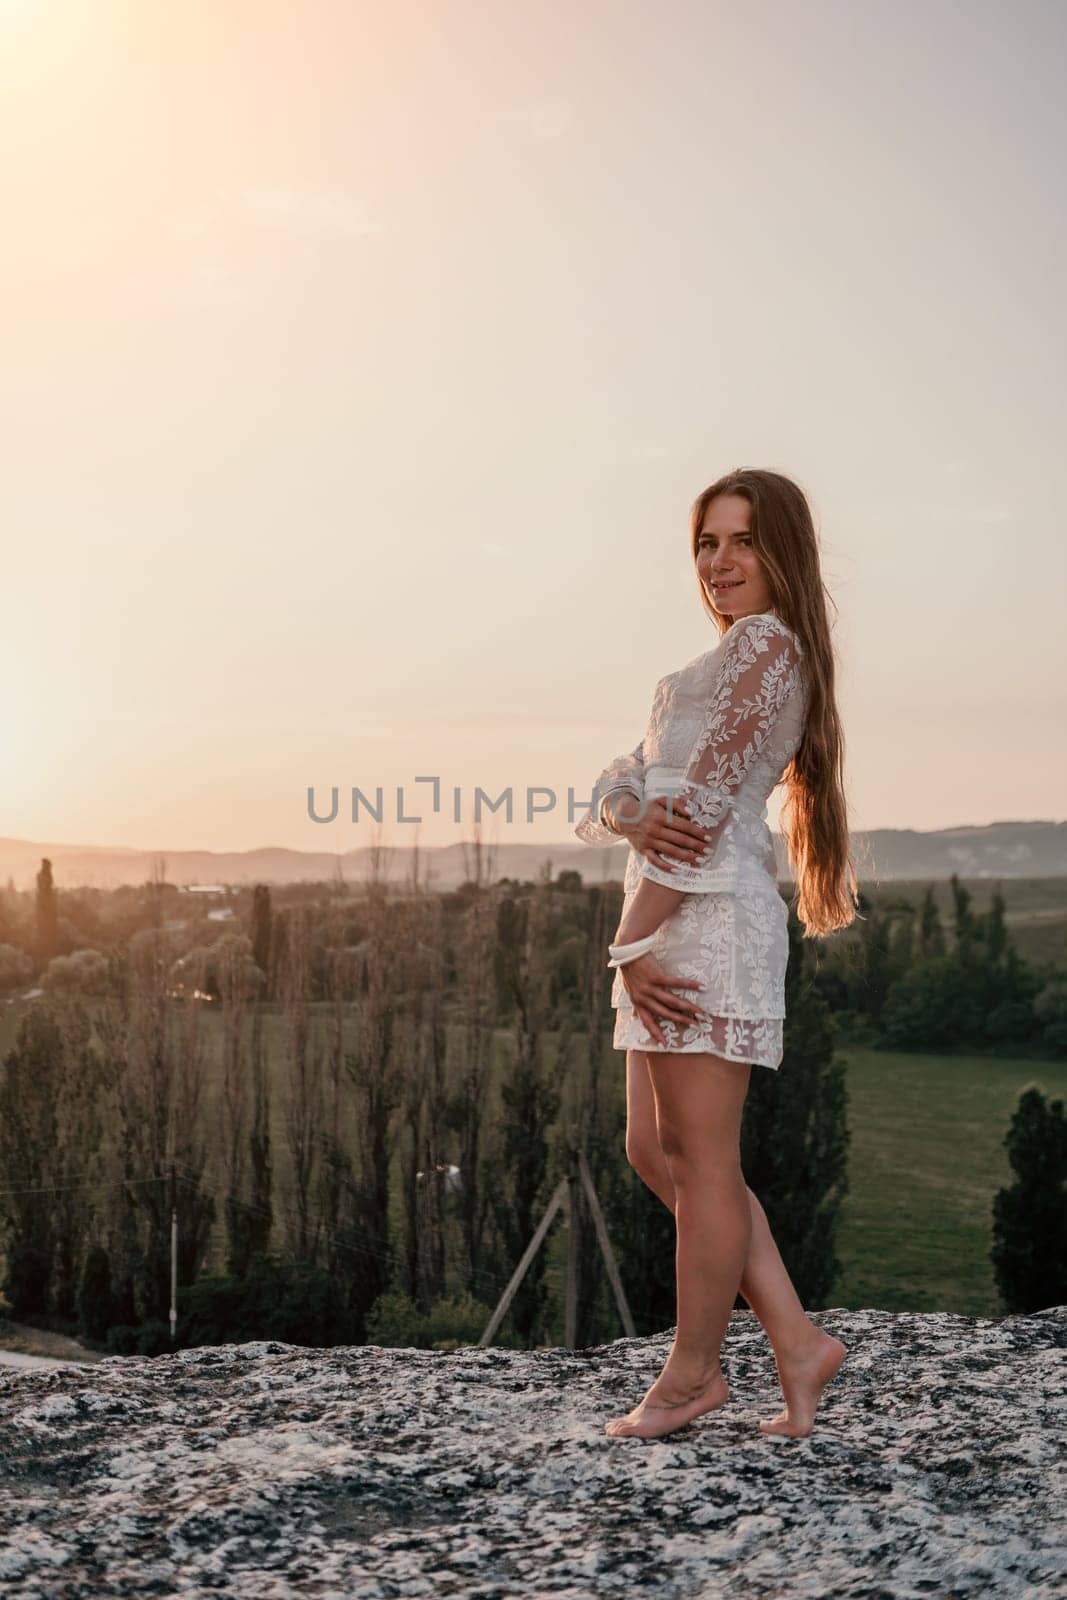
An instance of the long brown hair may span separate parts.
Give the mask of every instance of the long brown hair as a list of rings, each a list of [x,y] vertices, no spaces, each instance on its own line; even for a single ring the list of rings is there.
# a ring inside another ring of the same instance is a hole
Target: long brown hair
[[[716,497],[730,493],[749,501],[752,545],[762,564],[775,612],[797,636],[804,654],[809,687],[808,709],[801,743],[783,775],[788,795],[782,811],[782,824],[797,890],[797,913],[807,937],[827,934],[853,923],[859,903],[855,870],[851,855],[844,784],[844,735],[835,697],[835,661],[827,607],[834,604],[821,575],[818,539],[806,497],[793,480],[772,471],[745,468],[733,470],[702,491],[691,509],[691,536],[694,564],[707,507]],[[714,610],[698,577],[703,607],[725,634],[732,621]]]

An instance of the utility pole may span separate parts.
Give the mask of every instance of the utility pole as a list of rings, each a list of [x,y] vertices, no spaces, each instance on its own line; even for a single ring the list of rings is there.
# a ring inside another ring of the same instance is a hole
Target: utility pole
[[[564,1345],[568,1348],[575,1349],[577,1330],[577,1313],[580,1228],[579,1199],[579,1185],[576,1147],[571,1143],[568,1148],[567,1181],[567,1259],[566,1264]]]
[[[577,1243],[579,1219],[579,1196],[584,1193],[593,1222],[598,1243],[626,1337],[636,1337],[636,1331],[626,1298],[593,1179],[582,1147],[572,1139],[568,1143],[567,1173],[556,1186],[542,1219],[504,1291],[477,1345],[480,1349],[491,1343],[528,1268],[538,1251],[558,1210],[565,1206],[568,1224],[568,1244],[565,1295],[565,1346],[574,1349],[577,1329]]]
[[[176,1304],[177,1278],[177,1222],[175,1165],[172,1159],[170,1171],[171,1211],[171,1253],[170,1257],[171,1275],[170,1332],[172,1344],[176,1336],[177,1309]]]

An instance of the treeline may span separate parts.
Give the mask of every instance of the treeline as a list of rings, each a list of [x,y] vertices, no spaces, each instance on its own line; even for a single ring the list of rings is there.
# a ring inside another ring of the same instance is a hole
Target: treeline
[[[171,1223],[177,1216],[178,1344],[273,1336],[311,1344],[362,1342],[438,1345],[477,1338],[536,1229],[575,1142],[585,1149],[639,1331],[659,1331],[673,1322],[673,1220],[625,1163],[621,1057],[611,1049],[610,978],[603,955],[620,913],[621,886],[587,886],[573,870],[531,884],[493,878],[490,858],[474,850],[469,881],[453,893],[432,892],[416,871],[405,884],[325,885],[243,893],[232,921],[172,917],[174,890],[162,879],[98,902],[103,947],[56,949],[77,937],[83,902],[56,890],[45,862],[33,897],[0,894],[0,930],[20,939],[17,988],[37,982],[0,1069],[0,1244],[3,1293],[12,1316],[64,1328],[112,1350],[170,1349]],[[833,1054],[835,1034],[903,1049],[985,1049],[1062,1055],[1065,1026],[1055,975],[1035,975],[1010,944],[999,891],[981,917],[953,878],[951,924],[943,926],[930,886],[920,903],[863,897],[860,920],[830,941],[805,941],[791,912],[784,1069],[753,1072],[741,1144],[746,1179],[761,1198],[805,1304],[826,1305],[840,1270],[834,1242],[848,1175],[844,1063]],[[1020,1105],[1021,1188],[997,1213],[994,1266],[1007,1305],[1047,1304],[1047,1263],[1034,1268],[1029,1231],[1041,1193],[1062,1197],[1062,1105]],[[561,1286],[543,1249],[531,1264],[497,1337],[526,1346],[559,1338]],[[578,1344],[617,1337],[620,1329],[589,1216],[577,1217]],[[1062,1231],[1063,1200],[1041,1227]]]
[[[970,892],[955,874],[950,880],[951,912],[947,926],[942,920],[931,883],[919,903],[886,892],[876,901],[868,891],[860,893],[860,916],[846,938],[823,942],[814,982],[844,1030],[864,1042],[906,1052],[964,1052],[1060,1059],[1067,1057],[1067,973],[1049,968],[1040,973],[1020,956],[1006,928],[1004,893],[995,888],[988,911],[976,914]]]
[[[375,880],[348,897],[330,893],[279,910],[265,886],[249,897],[243,922],[201,945],[202,929],[170,930],[162,916],[25,1006],[0,1072],[0,1224],[5,1264],[3,1288],[12,1317],[72,1329],[113,1350],[170,1348],[171,1215],[177,1214],[177,1344],[276,1336],[307,1344],[363,1341],[430,1345],[477,1338],[534,1233],[575,1143],[585,1151],[638,1331],[657,1332],[674,1322],[674,1220],[625,1162],[623,1059],[609,1044],[613,1019],[604,950],[618,922],[622,888],[585,886],[576,872],[533,883],[493,880],[489,861],[476,853],[471,881],[453,894],[434,893],[416,876],[396,890]],[[814,982],[813,951],[791,918],[785,1061],[780,1075],[754,1068],[741,1145],[746,1177],[762,1200],[805,1304],[826,1305],[840,1268],[834,1241],[847,1181],[847,1113],[843,1063],[833,1056],[833,1022]],[[562,1287],[544,1249],[533,1260],[501,1328],[498,1343],[559,1342]],[[586,1346],[621,1333],[590,1217],[577,1215],[577,1343]]]
[[[811,944],[815,985],[846,1036],[863,1043],[906,1051],[991,1053],[1061,1059],[1067,1056],[1067,972],[1047,961],[1039,968],[1022,958],[1007,930],[1004,893],[997,885],[987,911],[976,913],[970,890],[953,875],[948,916],[943,918],[932,882],[917,900],[890,887],[860,891],[860,916],[846,933]],[[241,929],[248,938],[262,1000],[279,1001],[292,922],[315,908],[331,906],[341,919],[340,943],[350,949],[368,936],[364,896],[339,882],[232,890],[214,899],[191,895],[166,882],[162,857],[153,881],[139,888],[56,891],[49,861],[43,860],[33,894],[0,889],[0,997],[36,984],[49,993],[115,993],[127,945],[140,932],[163,929],[183,963],[173,976],[176,988],[200,980],[201,992],[217,1002],[221,997],[218,958],[220,925]],[[549,1025],[583,1028],[585,975],[581,875],[568,869],[555,877],[562,898],[546,931]],[[310,952],[309,998],[317,1003],[328,1000],[332,984],[325,945],[320,939]],[[470,881],[456,891],[438,895],[446,929],[461,922],[480,873],[472,864]],[[453,986],[455,973],[448,964],[442,975],[446,992]],[[504,891],[522,887],[501,878]]]

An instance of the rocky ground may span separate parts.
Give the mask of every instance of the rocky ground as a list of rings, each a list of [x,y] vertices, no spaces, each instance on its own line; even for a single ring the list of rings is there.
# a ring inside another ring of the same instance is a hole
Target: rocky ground
[[[160,1358],[108,1357],[94,1366],[0,1373],[0,1593],[24,1600],[92,1600],[113,1596],[239,1596],[246,1600],[365,1600],[428,1595],[500,1600],[550,1594],[568,1600],[620,1595],[957,1600],[1062,1595],[1067,1581],[1063,1443],[1067,1308],[1000,1320],[830,1309],[815,1318],[851,1348],[807,1440],[761,1436],[756,1420],[779,1409],[774,1369],[762,1332],[751,1312],[734,1313],[723,1360],[733,1390],[729,1404],[663,1441],[614,1440],[603,1433],[603,1421],[630,1408],[659,1369],[671,1334],[583,1350],[431,1352],[353,1346],[322,1351],[275,1343],[195,1349]]]

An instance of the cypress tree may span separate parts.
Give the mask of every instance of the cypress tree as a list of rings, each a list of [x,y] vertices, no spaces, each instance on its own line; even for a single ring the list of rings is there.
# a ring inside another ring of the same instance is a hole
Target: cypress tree
[[[86,1254],[78,1290],[78,1316],[80,1331],[87,1338],[98,1341],[104,1338],[113,1320],[113,1306],[110,1273],[110,1260],[107,1249],[95,1243]]]
[[[954,920],[958,957],[963,965],[968,965],[973,957],[975,943],[979,933],[979,928],[971,908],[971,894],[961,883],[957,874],[953,873],[950,880],[953,900]]]
[[[919,948],[923,959],[945,954],[945,943],[944,934],[932,884],[927,884],[920,912],[920,927]]]
[[[57,906],[51,860],[43,858],[36,879],[36,931],[39,960],[44,964],[57,953]]]
[[[1061,1305],[1067,1300],[1067,1127],[1062,1100],[1049,1101],[1035,1084],[1022,1091],[1004,1142],[1016,1182],[998,1191],[993,1200],[993,1244],[990,1255],[998,1288],[1008,1312],[1024,1313]]]
[[[849,1142],[845,1064],[834,1056],[834,1020],[813,981],[811,941],[804,939],[794,909],[790,907],[783,1061],[777,1073],[754,1065],[742,1128],[741,1155],[746,1181],[763,1205],[784,1262],[805,1305],[824,1306],[842,1266],[834,1251],[840,1206],[848,1191],[847,1160]]]
[[[17,1319],[51,1312],[55,1247],[50,1187],[55,1182],[54,1159],[59,1142],[57,1111],[64,1060],[64,1039],[58,1015],[51,1006],[39,1004],[30,1008],[20,1020],[17,1036],[0,1069],[0,1168],[7,1193],[0,1193],[0,1219],[6,1267],[3,1288]]]
[[[555,1178],[549,1132],[559,1111],[560,1097],[556,1085],[569,1050],[569,1030],[565,1028],[550,1050],[546,1036],[548,981],[546,938],[551,889],[540,883],[529,893],[502,897],[496,919],[496,974],[502,997],[512,1013],[512,1046],[500,1081],[501,1115],[497,1131],[497,1150],[490,1199],[506,1262],[512,1268],[522,1256],[540,1221]],[[542,1248],[531,1261],[507,1313],[515,1331],[529,1346],[544,1331],[546,1252]]]
[[[995,966],[1000,964],[1008,947],[1008,936],[1005,919],[1005,899],[999,887],[994,892],[990,909],[986,914],[983,926],[983,936],[985,941],[987,958],[990,964]]]
[[[272,943],[272,906],[269,885],[256,884],[253,891],[250,934],[252,958],[263,973],[266,980],[265,995],[270,993],[272,976],[271,965]]]

